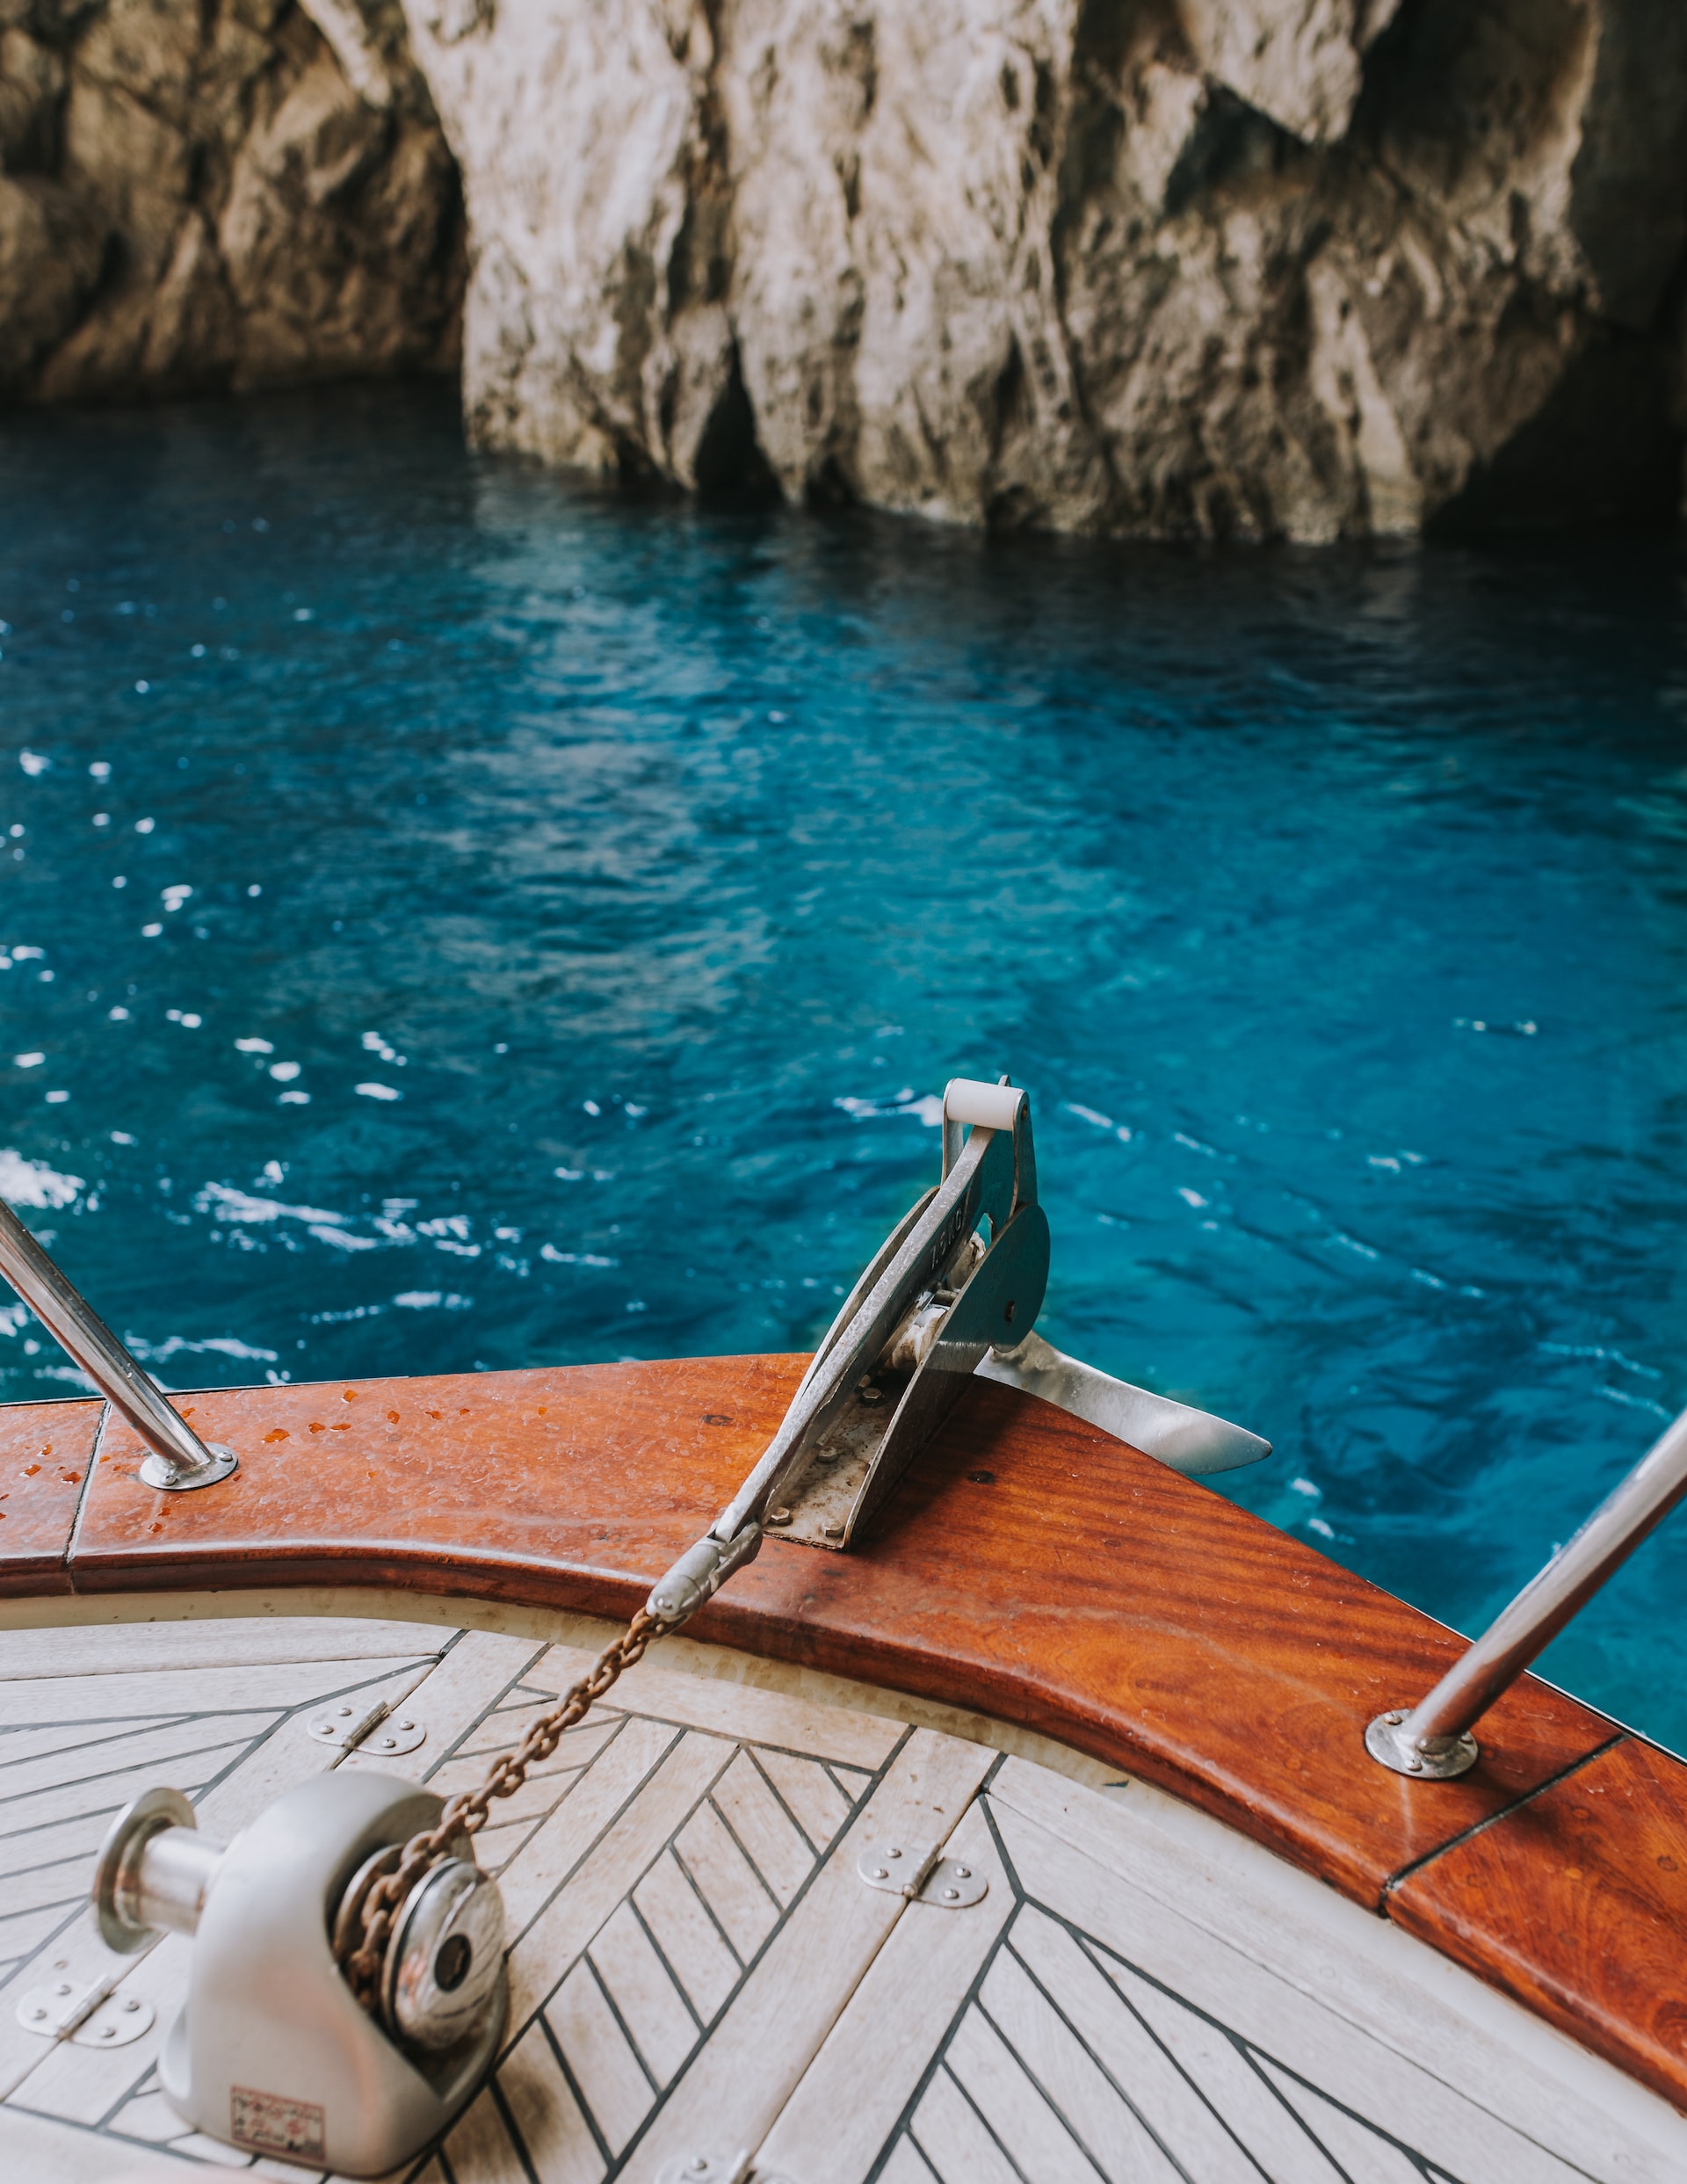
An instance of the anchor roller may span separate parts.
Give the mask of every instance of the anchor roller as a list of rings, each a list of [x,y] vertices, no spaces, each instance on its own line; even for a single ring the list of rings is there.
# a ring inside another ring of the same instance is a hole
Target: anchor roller
[[[439,1820],[444,1801],[406,1782],[373,1773],[334,1772],[288,1792],[225,1847],[202,1838],[187,1800],[172,1789],[146,1791],[113,1823],[101,1854],[92,1891],[102,1936],[112,1948],[132,1953],[169,1931],[194,1936],[188,1999],[164,2042],[159,2076],[171,2105],[200,2130],[243,2150],[364,2176],[388,2171],[438,2134],[478,2086],[494,2055],[508,2012],[502,1904],[496,1882],[477,1867],[467,1836],[414,1885],[395,1920],[374,2013],[362,2007],[341,1974],[339,1960],[358,1934],[362,1897],[414,1835]]]

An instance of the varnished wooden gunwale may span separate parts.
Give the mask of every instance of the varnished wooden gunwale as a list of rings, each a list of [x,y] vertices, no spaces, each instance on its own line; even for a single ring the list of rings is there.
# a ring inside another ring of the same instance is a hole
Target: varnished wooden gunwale
[[[1526,1679],[1487,1718],[1479,1768],[1452,1784],[1407,1782],[1367,1760],[1360,1739],[1370,1716],[1425,1690],[1460,1648],[1454,1635],[1209,1491],[1032,1397],[981,1381],[967,1395],[855,1552],[831,1556],[774,1538],[693,1625],[694,1636],[1016,1722],[1163,1786],[1387,1915],[1687,2108],[1687,1984],[1658,1941],[1687,1915],[1687,1769],[1551,1687]],[[0,1413],[0,1593],[16,1597],[328,1585],[388,1587],[605,1615],[626,1614],[729,1495],[782,1414],[806,1360],[773,1356],[223,1391],[179,1399],[203,1435],[236,1447],[242,1469],[218,1489],[170,1497],[141,1485],[136,1437],[94,1403],[18,1406]],[[1601,1896],[1596,1916],[1560,1916],[1572,1865]],[[1597,1861],[1589,1862],[1584,1811],[1597,1810]],[[1592,1805],[1576,1785],[1624,1784]]]

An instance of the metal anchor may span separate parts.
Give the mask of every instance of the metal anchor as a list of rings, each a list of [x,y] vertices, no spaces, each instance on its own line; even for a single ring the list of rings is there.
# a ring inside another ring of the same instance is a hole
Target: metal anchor
[[[168,2035],[158,2068],[170,2102],[199,2130],[243,2150],[363,2176],[390,2171],[445,2130],[490,2070],[508,2013],[502,1902],[496,1882],[478,1868],[462,1816],[518,1786],[535,1733],[560,1734],[658,1636],[682,1624],[759,1549],[768,1527],[819,1548],[845,1549],[978,1373],[1029,1389],[1186,1472],[1210,1472],[1258,1460],[1270,1445],[1227,1422],[1115,1380],[1055,1351],[1033,1332],[1049,1270],[1049,1230],[1037,1197],[1029,1099],[1004,1080],[996,1085],[955,1079],[945,1093],[942,1176],[894,1228],[836,1317],[766,1451],[714,1525],[663,1577],[626,1635],[470,1796],[452,1801],[379,1774],[331,1773],[289,1791],[226,1847],[206,1841],[179,1791],[148,1790],[112,1824],[92,1889],[103,1937],[122,1953],[146,1948],[165,1929],[195,1938],[188,2000]],[[235,1467],[232,1452],[205,1448],[22,1227],[0,1208],[0,1269],[154,1448],[143,1475],[168,1489],[213,1484]],[[958,1868],[928,1900],[952,1907],[975,1899],[984,1885]],[[380,1935],[400,1870],[416,1875]]]

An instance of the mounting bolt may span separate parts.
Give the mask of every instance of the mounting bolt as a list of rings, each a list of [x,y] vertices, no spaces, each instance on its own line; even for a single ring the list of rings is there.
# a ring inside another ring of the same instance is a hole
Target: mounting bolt
[[[1421,1771],[1423,1765],[1423,1757],[1418,1753],[1415,1752],[1408,1756],[1408,1768],[1414,1772]]]
[[[1386,1714],[1384,1718],[1389,1724],[1398,1726],[1404,1721],[1405,1716],[1403,1711],[1394,1710]]]
[[[824,1537],[834,1540],[842,1540],[845,1529],[842,1522],[833,1521],[826,1524],[822,1528]]]
[[[971,1878],[971,1869],[964,1865],[958,1865],[956,1870],[959,1879],[965,1880]]]
[[[766,1519],[767,1525],[771,1527],[777,1527],[787,1526],[792,1522],[792,1513],[788,1507],[780,1507],[770,1511]]]
[[[872,1869],[872,1877],[877,1880],[888,1879],[888,1871],[887,1868],[881,1867],[876,1867]],[[42,2011],[36,2014],[45,2014]]]

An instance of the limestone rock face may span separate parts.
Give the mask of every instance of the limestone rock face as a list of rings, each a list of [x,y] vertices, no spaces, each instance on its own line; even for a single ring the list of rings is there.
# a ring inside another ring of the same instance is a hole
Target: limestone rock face
[[[313,15],[280,0],[0,0],[0,393],[36,399],[111,397],[209,386],[249,387],[453,361],[464,265],[458,178],[424,83],[410,62],[396,1],[313,0]]]
[[[1669,517],[1676,508],[1687,383],[1687,6],[1683,0],[0,0],[0,392],[41,399],[403,369],[452,359],[460,298],[465,412],[481,443],[702,487],[865,502],[974,525],[1044,526],[1108,534],[1334,537],[1412,533],[1428,525]]]
[[[969,523],[1033,524],[1109,533],[1282,535],[1306,540],[1414,531],[1435,518],[1502,522],[1668,512],[1678,490],[1679,299],[1687,266],[1687,11],[1679,0],[403,0],[411,45],[461,170],[472,240],[464,337],[465,408],[477,438],[566,462],[652,470],[690,486],[771,481],[788,497],[848,497]]]

